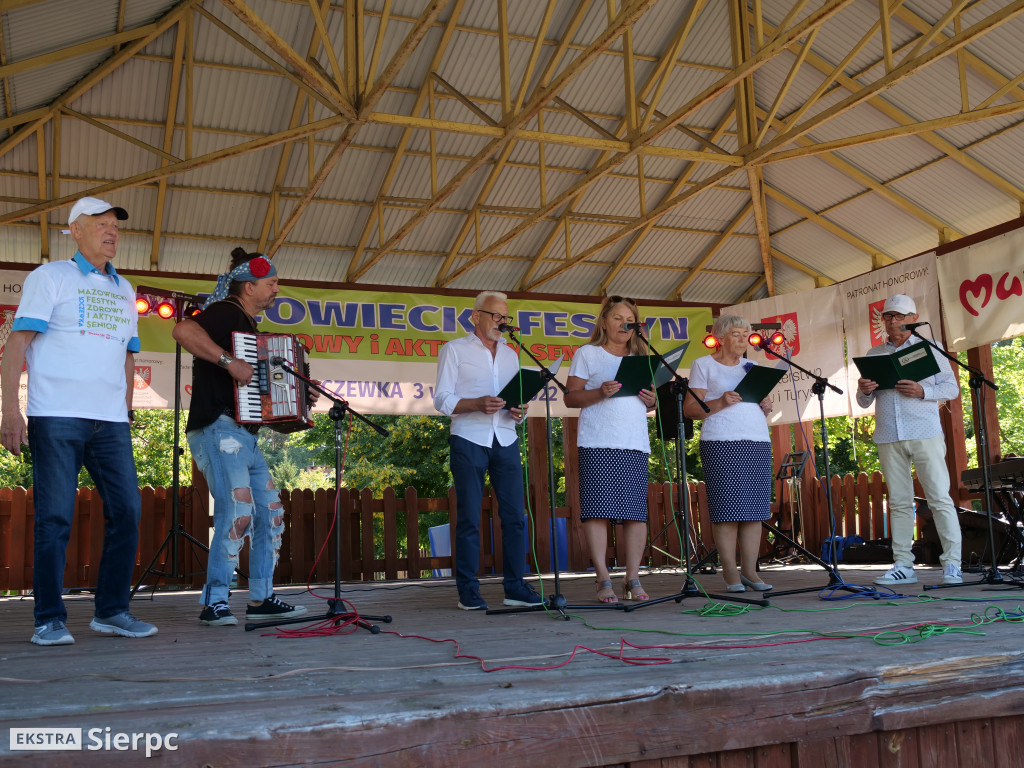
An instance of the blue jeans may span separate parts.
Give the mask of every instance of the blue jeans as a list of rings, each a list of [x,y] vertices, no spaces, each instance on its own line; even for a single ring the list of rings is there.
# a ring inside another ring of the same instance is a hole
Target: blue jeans
[[[273,594],[273,573],[277,562],[284,526],[282,505],[265,460],[257,445],[257,437],[225,414],[207,427],[187,433],[187,439],[195,462],[205,478],[214,499],[214,533],[208,560],[206,584],[199,601],[202,606],[228,601],[230,583],[238,562],[238,556],[246,536],[250,539],[248,583],[250,600],[260,602]]]
[[[128,423],[65,417],[28,417],[28,436],[33,459],[34,503],[34,559],[33,572],[34,616],[36,627],[55,619],[66,621],[67,615],[62,593],[67,547],[74,515],[79,471],[85,465],[102,500],[105,524],[102,554],[97,574],[94,612],[96,617],[104,619],[127,610],[138,544],[141,503]]]
[[[450,464],[457,496],[457,512],[455,546],[455,573],[456,585],[460,595],[479,591],[478,571],[480,548],[480,524],[485,472],[489,474],[491,484],[497,496],[502,533],[503,583],[506,589],[522,582],[525,569],[526,545],[524,515],[524,487],[518,439],[504,448],[495,438],[491,447],[486,448],[453,434],[450,438]]]

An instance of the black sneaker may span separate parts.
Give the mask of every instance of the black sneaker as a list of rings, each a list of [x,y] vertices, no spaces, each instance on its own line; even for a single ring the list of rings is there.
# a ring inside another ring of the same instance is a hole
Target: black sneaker
[[[209,626],[224,626],[237,624],[237,618],[232,613],[227,602],[218,602],[211,606],[206,606],[201,613],[199,619],[200,623]]]
[[[306,612],[306,608],[302,606],[294,606],[281,601],[276,595],[272,595],[259,606],[247,606],[246,619],[255,621],[284,618],[290,618],[300,616]]]

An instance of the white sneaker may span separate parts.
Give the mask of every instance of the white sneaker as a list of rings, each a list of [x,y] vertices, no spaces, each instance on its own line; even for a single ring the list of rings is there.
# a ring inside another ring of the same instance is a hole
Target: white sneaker
[[[882,576],[874,580],[874,583],[882,585],[907,584],[917,583],[917,578],[912,565],[910,566],[897,563]]]
[[[945,564],[942,582],[944,584],[959,584],[963,583],[962,573],[960,567],[953,563]]]

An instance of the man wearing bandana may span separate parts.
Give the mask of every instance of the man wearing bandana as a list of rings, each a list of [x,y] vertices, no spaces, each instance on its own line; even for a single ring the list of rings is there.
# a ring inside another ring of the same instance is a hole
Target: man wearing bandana
[[[219,276],[216,289],[197,316],[181,321],[172,332],[175,340],[194,356],[192,398],[185,432],[194,460],[207,481],[214,500],[214,534],[209,553],[206,583],[200,598],[200,624],[215,626],[238,624],[228,605],[229,587],[245,537],[250,538],[247,620],[254,621],[295,617],[305,613],[306,608],[285,603],[273,593],[273,576],[283,531],[283,506],[257,442],[258,425],[240,425],[236,420],[235,387],[250,382],[254,374],[253,366],[233,356],[232,332],[257,333],[256,316],[273,305],[279,290],[276,268],[262,254],[233,249],[229,271]]]

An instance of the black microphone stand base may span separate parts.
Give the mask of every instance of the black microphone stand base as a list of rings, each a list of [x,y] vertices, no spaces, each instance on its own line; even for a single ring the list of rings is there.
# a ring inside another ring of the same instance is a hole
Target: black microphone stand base
[[[781,530],[769,522],[763,521],[761,526],[771,532],[778,538],[784,541],[810,561],[823,568],[829,576],[829,583],[823,586],[780,591],[772,590],[770,595],[774,597],[795,594],[803,594],[836,588],[855,593],[863,592],[860,588],[845,584],[834,565],[819,558]]]
[[[923,590],[951,589],[976,586],[999,586],[1009,589],[1024,589],[1024,582],[1016,579],[1005,579],[1001,573],[997,568],[989,568],[984,571],[980,580],[953,584],[924,585]]]
[[[769,607],[768,593],[764,593],[765,597],[758,599],[743,598],[732,595],[723,595],[703,592],[697,585],[694,579],[687,572],[681,591],[675,594],[653,599],[627,606],[623,609],[627,612],[670,601],[681,603],[685,599],[691,597],[704,597],[764,607]]]
[[[375,615],[363,615],[343,610],[344,601],[337,599],[328,599],[328,613],[315,616],[304,615],[292,618],[267,622],[245,623],[245,632],[270,627],[329,620],[333,620],[336,626],[345,623],[351,622],[375,635],[380,633],[380,627],[370,622],[376,621],[388,624],[392,622],[392,617],[388,615],[379,616]]]
[[[571,618],[565,611],[572,610],[622,610],[626,607],[621,603],[574,604],[570,605],[560,593],[548,596],[543,604],[532,606],[522,606],[497,609],[488,609],[485,615],[494,615],[545,611],[560,614],[567,622]]]

